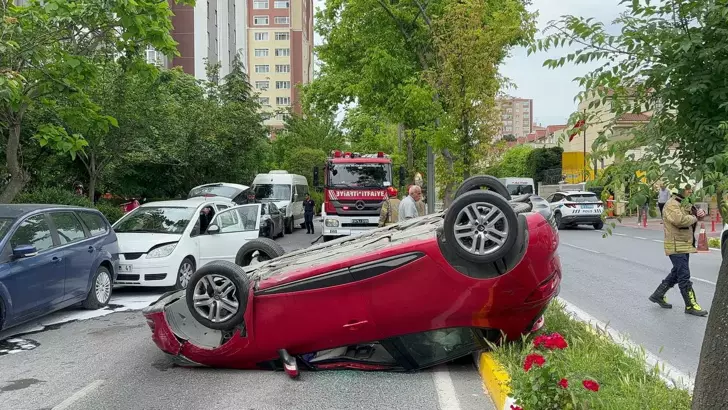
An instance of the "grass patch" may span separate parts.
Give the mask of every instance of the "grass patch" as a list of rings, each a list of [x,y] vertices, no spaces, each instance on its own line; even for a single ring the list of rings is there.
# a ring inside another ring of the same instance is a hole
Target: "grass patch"
[[[720,249],[720,238],[713,237],[709,237],[711,238],[708,238],[708,246],[711,248]]]
[[[686,390],[669,387],[659,376],[658,369],[646,370],[644,354],[640,352],[626,352],[623,347],[613,342],[607,332],[594,330],[591,326],[571,317],[555,299],[545,313],[545,325],[538,334],[560,333],[570,345],[565,350],[560,350],[558,358],[548,363],[561,378],[571,374],[570,385],[580,386],[582,379],[593,379],[601,385],[599,391],[588,395],[588,409],[624,410],[631,409],[687,410],[691,408],[691,397]],[[526,380],[530,375],[523,370],[524,358],[535,351],[530,337],[495,348],[493,352],[496,359],[505,367],[511,378],[513,386]],[[524,410],[541,410],[536,408],[524,408]]]

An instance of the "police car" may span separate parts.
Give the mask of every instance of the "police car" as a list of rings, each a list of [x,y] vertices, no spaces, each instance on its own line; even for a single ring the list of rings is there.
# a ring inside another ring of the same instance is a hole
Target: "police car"
[[[603,222],[601,215],[603,212],[603,202],[597,197],[595,193],[587,191],[559,191],[547,197],[557,225],[559,229],[580,225],[590,225],[599,230],[603,228]]]

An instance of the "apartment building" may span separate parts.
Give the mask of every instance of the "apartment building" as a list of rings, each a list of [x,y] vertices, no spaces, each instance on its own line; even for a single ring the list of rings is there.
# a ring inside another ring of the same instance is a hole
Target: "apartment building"
[[[296,85],[310,83],[313,78],[313,0],[249,0],[247,8],[247,39],[249,46],[247,65],[250,69],[249,77],[251,83],[260,96],[260,102],[270,117],[264,123],[273,129],[282,128],[288,111],[300,112],[300,102]]]
[[[533,123],[533,99],[510,98],[500,99],[498,102],[501,112],[502,126],[499,132],[499,137],[507,135],[512,135],[518,138],[525,137],[533,131],[532,127]]]

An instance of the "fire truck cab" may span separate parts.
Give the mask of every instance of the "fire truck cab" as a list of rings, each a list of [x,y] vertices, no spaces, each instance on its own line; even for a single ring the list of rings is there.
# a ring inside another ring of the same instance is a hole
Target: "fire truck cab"
[[[360,235],[369,230],[377,228],[381,208],[386,190],[393,185],[392,160],[382,152],[374,154],[365,154],[337,151],[332,152],[323,170],[322,236],[325,242],[343,236]]]

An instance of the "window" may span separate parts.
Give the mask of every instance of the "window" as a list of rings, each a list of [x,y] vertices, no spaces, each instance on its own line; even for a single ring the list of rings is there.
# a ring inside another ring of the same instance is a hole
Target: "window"
[[[567,198],[568,201],[580,203],[599,202],[599,198],[597,198],[596,194],[575,194],[573,195],[569,195]]]
[[[287,184],[256,184],[251,188],[255,193],[255,198],[279,201],[290,201],[292,196],[292,186]]]
[[[50,214],[51,218],[54,223],[60,240],[60,244],[63,245],[85,239],[85,233],[81,223],[72,212],[54,212]]]
[[[230,208],[226,205],[217,205],[218,211],[220,211]]]
[[[290,38],[290,33],[288,32],[276,32],[275,35],[275,40],[289,40]]]
[[[275,56],[278,57],[283,57],[290,56],[290,48],[276,48],[275,51]]]
[[[269,1],[267,0],[254,0],[253,5],[253,9],[268,9],[269,7]]]
[[[269,38],[269,33],[267,32],[256,32],[254,36],[255,40],[258,41],[267,41]]]
[[[291,98],[289,97],[276,97],[276,104],[280,106],[289,106],[291,102]]]
[[[284,121],[291,117],[290,116],[288,113],[278,113],[275,117],[276,119],[280,121]]]
[[[259,90],[268,90],[269,86],[269,81],[256,81],[255,84],[255,88]]]
[[[269,65],[255,65],[255,72],[258,73],[266,73],[270,72],[269,67]]]
[[[34,246],[39,253],[53,247],[53,242],[50,227],[47,222],[44,215],[36,215],[30,217],[23,221],[11,238],[10,243],[13,249],[19,246],[26,245]]]
[[[284,8],[288,8],[290,7],[290,3],[291,2],[287,1],[276,0],[274,3],[274,8],[279,8],[277,9]]]
[[[291,88],[291,84],[290,81],[276,81],[276,89],[289,89]]]
[[[290,17],[286,16],[277,16],[279,17],[274,17],[274,23],[277,24],[290,24]]]
[[[477,333],[471,329],[467,328],[448,328],[418,333],[401,336],[397,338],[400,345],[404,347],[409,356],[416,362],[417,367],[422,367],[437,363],[455,359],[467,355],[472,351],[482,347],[483,343]]]
[[[259,204],[252,204],[250,205],[244,205],[229,209],[219,213],[214,223],[220,227],[220,233],[228,233],[250,231],[255,231],[258,217]]]
[[[267,57],[269,54],[269,49],[265,48],[266,49],[258,49],[256,48],[254,52],[255,53],[255,57]]]
[[[276,65],[275,67],[276,73],[290,73],[291,69],[290,65],[289,64],[286,64],[282,65]]]
[[[185,230],[195,215],[196,208],[188,207],[145,207],[144,206],[135,209],[121,220],[116,223],[113,228],[116,233],[132,233],[136,232],[174,234],[182,234]]]
[[[254,16],[254,25],[268,25],[269,23],[269,16]]]
[[[93,236],[97,236],[105,234],[107,231],[107,224],[100,215],[94,213],[88,212],[80,212],[79,215],[81,219],[86,226],[92,237]]]
[[[258,100],[259,104],[264,105],[270,105],[270,98],[268,97],[259,97]]]

